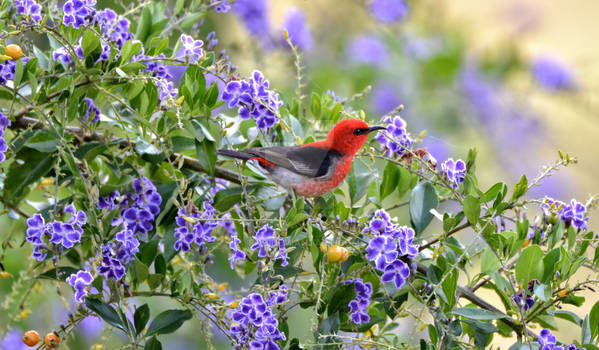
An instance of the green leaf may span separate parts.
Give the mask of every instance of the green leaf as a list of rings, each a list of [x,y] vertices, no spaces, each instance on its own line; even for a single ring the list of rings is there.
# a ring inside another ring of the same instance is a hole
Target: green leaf
[[[136,152],[141,155],[147,161],[154,163],[159,163],[166,158],[163,152],[155,146],[153,144],[149,143],[142,139],[138,139],[136,143],[135,148]]]
[[[495,254],[493,253],[489,247],[487,247],[483,253],[481,257],[481,273],[485,273],[494,272],[498,271],[501,265],[499,260]]]
[[[515,185],[514,190],[512,197],[512,201],[515,201],[526,193],[528,189],[528,184],[526,175],[522,175],[518,184]]]
[[[313,92],[312,97],[310,109],[313,116],[317,119],[319,119],[321,112],[321,100],[318,94],[314,93]]]
[[[508,318],[508,316],[506,315],[486,310],[473,307],[461,307],[456,309],[452,311],[453,314],[464,317],[468,319],[483,320],[492,320],[497,319]]]
[[[589,316],[590,320],[590,328],[592,335],[592,339],[596,338],[599,334],[599,301],[595,303],[591,309]]]
[[[357,167],[354,165],[350,171],[347,182],[349,187],[349,192],[352,206],[365,196],[368,190],[369,185],[372,180],[372,175],[366,172],[358,173],[356,169]]]
[[[155,336],[151,337],[146,343],[144,347],[144,350],[162,350],[162,346]]]
[[[117,311],[111,306],[97,299],[87,298],[85,303],[88,308],[94,312],[101,318],[109,324],[124,331],[126,333],[126,329]]]
[[[205,105],[210,108],[212,108],[216,102],[219,95],[219,93],[218,86],[216,82],[213,82],[205,93],[203,100]]]
[[[133,317],[134,319],[135,331],[136,329],[136,335],[140,334],[143,330],[149,319],[150,315],[150,311],[149,307],[147,303],[145,303],[136,309],[136,310]]]
[[[529,281],[534,279],[541,280],[543,277],[544,270],[543,261],[543,250],[537,245],[532,245],[523,250],[516,264],[515,272],[517,281],[523,286],[527,285]]]
[[[137,27],[135,38],[145,44],[145,41],[148,37],[150,33],[152,25],[152,16],[150,8],[151,7],[145,6],[142,11],[142,15]]]
[[[383,173],[383,178],[381,183],[379,192],[381,201],[389,195],[397,188],[399,183],[400,177],[400,172],[398,166],[392,162],[388,162],[385,167]]]
[[[456,296],[457,282],[459,275],[458,271],[454,268],[453,271],[446,276],[442,283],[441,287],[444,294],[447,300],[448,309],[451,309],[456,303]]]
[[[551,294],[552,290],[550,285],[544,284],[540,283],[542,284],[536,284],[533,291],[536,296],[541,300],[545,302],[548,302],[551,298]]]
[[[463,202],[463,210],[466,217],[472,226],[475,226],[479,219],[481,210],[480,203],[478,199],[472,196],[468,195]]]
[[[171,333],[175,331],[186,321],[192,318],[192,313],[188,310],[178,310],[175,309],[171,310],[167,310],[161,313],[153,320],[148,328],[146,335],[147,336]]]
[[[140,253],[141,259],[140,259],[145,265],[150,266],[152,262],[155,258],[157,253],[159,240],[158,239],[154,239],[144,244],[141,248]]]
[[[54,268],[43,273],[37,276],[36,278],[49,279],[56,280],[56,279],[64,281],[67,278],[72,274],[76,274],[79,270],[79,269],[72,267],[68,266],[64,266],[62,267]]]
[[[32,148],[38,151],[47,153],[57,151],[57,147],[59,143],[60,137],[54,131],[50,130],[39,130],[25,143],[25,147]]]
[[[570,321],[578,326],[581,326],[582,322],[582,320],[579,316],[574,313],[570,311],[562,310],[558,310],[554,311],[548,311],[547,313],[552,316],[558,318]],[[591,313],[592,315],[592,310]]]
[[[91,30],[90,29],[86,29],[83,34],[82,41],[81,46],[82,44],[83,58],[87,57],[90,53],[94,52],[94,50],[100,46],[100,41],[96,34]]]
[[[431,209],[437,209],[439,202],[437,193],[432,184],[427,182],[418,184],[412,191],[410,199],[410,213],[412,224],[417,234],[421,233],[432,220],[433,216],[430,212]]]
[[[196,141],[196,152],[197,158],[201,165],[207,172],[210,176],[214,177],[215,170],[216,166],[216,159],[217,159],[215,143],[207,139],[205,139],[201,142]]]
[[[16,203],[26,196],[29,191],[29,185],[37,181],[48,173],[54,167],[55,157],[46,153],[28,149],[22,149],[15,157],[23,162],[12,162],[5,180],[4,181],[4,198],[7,202]]]

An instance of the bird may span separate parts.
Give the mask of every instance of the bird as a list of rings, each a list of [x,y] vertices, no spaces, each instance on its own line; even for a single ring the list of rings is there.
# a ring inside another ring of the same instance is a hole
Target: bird
[[[357,119],[345,119],[337,123],[330,131],[325,140],[294,146],[279,146],[255,148],[248,148],[238,151],[222,149],[216,152],[220,155],[253,162],[261,172],[274,182],[289,191],[293,190],[298,195],[305,197],[319,197],[335,189],[343,182],[350,170],[354,156],[367,140],[369,134],[374,131],[387,129],[382,126],[370,126],[364,121]]]

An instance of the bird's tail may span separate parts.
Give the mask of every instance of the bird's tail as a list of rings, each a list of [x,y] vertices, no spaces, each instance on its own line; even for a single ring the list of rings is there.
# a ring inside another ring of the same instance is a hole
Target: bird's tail
[[[256,157],[247,153],[221,149],[217,151],[218,154],[230,157],[245,160],[247,160]]]

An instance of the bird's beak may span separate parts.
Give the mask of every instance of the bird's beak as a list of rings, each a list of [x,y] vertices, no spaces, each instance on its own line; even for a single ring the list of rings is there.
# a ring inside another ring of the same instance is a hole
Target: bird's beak
[[[382,126],[373,126],[368,128],[368,133],[379,130],[386,130],[386,128]]]

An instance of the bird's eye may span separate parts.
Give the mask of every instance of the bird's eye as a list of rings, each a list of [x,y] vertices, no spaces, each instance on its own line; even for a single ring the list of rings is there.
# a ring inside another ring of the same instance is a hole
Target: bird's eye
[[[368,129],[366,128],[356,128],[353,133],[355,134],[353,135],[361,135],[366,134],[368,133]]]

